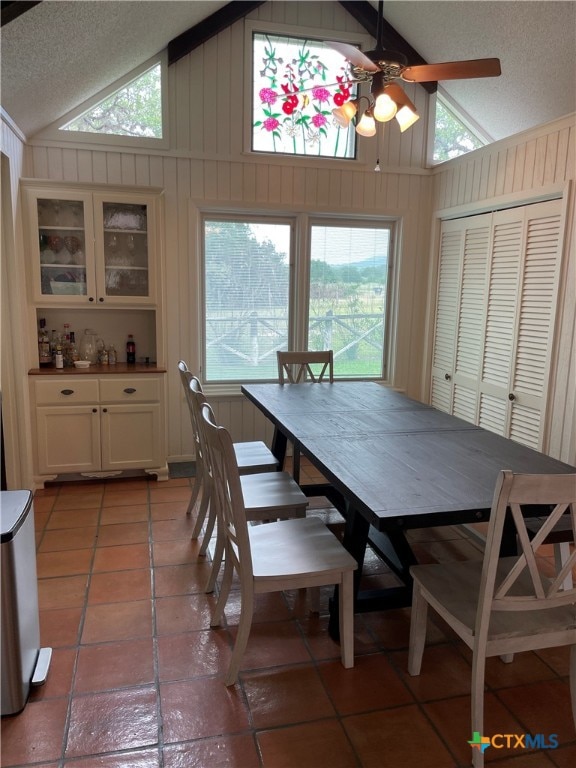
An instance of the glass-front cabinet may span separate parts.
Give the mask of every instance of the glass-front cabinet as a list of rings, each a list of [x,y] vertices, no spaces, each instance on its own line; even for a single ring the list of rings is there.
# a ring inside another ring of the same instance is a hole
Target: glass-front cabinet
[[[149,305],[155,302],[156,282],[155,275],[156,197],[135,193],[110,194],[86,191],[73,192],[65,189],[29,187],[25,189],[29,224],[29,242],[33,300],[41,304],[115,305]]]

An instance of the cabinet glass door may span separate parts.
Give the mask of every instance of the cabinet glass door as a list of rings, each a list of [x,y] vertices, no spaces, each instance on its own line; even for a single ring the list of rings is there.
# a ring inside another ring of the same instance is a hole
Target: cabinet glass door
[[[150,293],[148,238],[148,206],[144,204],[135,204],[102,202],[104,237],[104,288],[106,297],[148,297]]]
[[[86,267],[85,215],[84,202],[80,200],[38,198],[36,202],[37,210],[38,240],[40,267],[41,294],[61,296],[87,296]]]

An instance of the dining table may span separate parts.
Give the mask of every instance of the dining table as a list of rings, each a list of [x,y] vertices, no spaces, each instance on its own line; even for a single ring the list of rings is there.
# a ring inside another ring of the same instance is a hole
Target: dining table
[[[522,444],[411,398],[385,385],[372,381],[336,381],[292,384],[262,383],[244,384],[241,391],[274,425],[272,450],[283,467],[289,442],[293,445],[295,478],[299,481],[299,455],[305,456],[324,478],[322,483],[300,485],[307,496],[326,496],[345,518],[343,544],[359,563],[355,578],[355,612],[408,606],[411,602],[412,584],[409,569],[417,560],[406,534],[407,530],[440,526],[479,523],[489,519],[498,474],[503,468],[519,473],[575,473],[574,467]],[[365,552],[368,545],[381,557],[398,577],[401,585],[380,590],[360,590]],[[329,632],[335,639],[338,635],[337,599],[330,602]],[[515,552],[516,541],[510,524],[508,534],[503,537],[503,555]],[[542,508],[524,508],[524,514],[535,517],[542,514]]]

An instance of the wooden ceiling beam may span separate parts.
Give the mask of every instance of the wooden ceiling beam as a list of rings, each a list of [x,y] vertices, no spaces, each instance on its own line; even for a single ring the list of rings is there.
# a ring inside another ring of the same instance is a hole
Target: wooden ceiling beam
[[[252,2],[241,0],[229,3],[168,43],[168,64],[170,65],[182,58],[217,34],[245,16],[253,10],[264,4],[265,0],[258,2]]]
[[[378,11],[366,0],[339,0],[340,5],[348,11],[366,30],[376,40],[377,33]],[[407,57],[409,65],[419,65],[429,63],[383,18],[383,42],[387,49],[402,53]],[[421,86],[430,93],[435,93],[437,89],[437,82],[421,82]]]
[[[4,26],[35,6],[39,4],[42,0],[30,1],[2,0],[0,7],[0,27]]]

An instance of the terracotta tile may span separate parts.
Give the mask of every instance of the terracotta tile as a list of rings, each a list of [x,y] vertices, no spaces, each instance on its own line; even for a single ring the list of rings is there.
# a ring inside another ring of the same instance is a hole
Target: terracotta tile
[[[76,660],[77,650],[69,648],[53,648],[50,664],[46,681],[43,685],[31,687],[29,701],[37,701],[68,696],[72,688],[72,679]]]
[[[153,541],[168,541],[177,540],[182,538],[186,538],[190,539],[195,523],[192,517],[188,517],[184,515],[178,519],[158,520],[152,522],[152,537]]]
[[[151,599],[151,569],[142,570],[128,570],[93,574],[88,593],[88,604],[92,605],[101,603],[124,602]]]
[[[252,734],[237,734],[229,736],[225,735],[215,738],[202,739],[184,744],[169,745],[163,750],[164,768],[230,768],[234,766],[241,768],[260,768],[261,765]]]
[[[200,542],[186,539],[166,542],[154,542],[153,549],[153,562],[154,566],[182,564],[198,562],[206,562],[206,557],[199,555]]]
[[[98,541],[98,547],[104,547],[140,543],[144,543],[148,541],[148,522],[135,522],[133,523],[123,523],[101,526],[99,530]]]
[[[88,578],[87,574],[55,578],[47,578],[39,579],[38,584],[38,603],[41,610],[53,608],[69,608],[82,606],[85,600]]]
[[[535,651],[535,655],[551,667],[558,675],[563,676],[569,675],[570,665],[570,646],[560,646],[562,647],[543,649]]]
[[[146,600],[132,602],[87,606],[85,622],[82,634],[82,643],[86,644],[146,637],[152,635],[152,621],[151,602]]]
[[[404,648],[408,647],[409,634],[410,628],[410,608],[377,612],[368,614],[363,616],[364,621],[367,628],[372,634],[381,647],[387,650]]]
[[[83,549],[92,547],[95,544],[97,527],[79,527],[54,530],[45,529],[38,552],[51,552],[75,549]]]
[[[446,644],[425,648],[420,675],[412,677],[407,673],[408,656],[407,652],[398,652],[393,655],[393,660],[408,687],[420,701],[426,701],[448,697],[469,694],[471,683],[471,667],[457,650],[452,645]]]
[[[93,549],[81,549],[56,552],[46,552],[38,553],[36,558],[37,568],[37,574],[39,578],[46,578],[58,576],[85,574],[89,573],[93,555]]]
[[[189,502],[191,494],[191,488],[186,486],[166,487],[162,483],[162,487],[150,487],[150,502],[153,504],[168,502],[174,502],[183,501],[187,503]]]
[[[560,768],[572,768],[576,763],[576,744],[565,747],[561,747],[549,753],[548,755],[554,765]]]
[[[38,489],[34,492],[34,501],[38,498],[47,497],[53,497],[57,496],[60,490],[60,484],[54,484],[52,485],[48,483],[44,488]]]
[[[161,681],[169,681],[182,680],[205,675],[223,674],[227,670],[232,650],[229,634],[226,630],[211,629],[206,631],[193,631],[180,634],[159,637],[157,641],[158,657],[158,676]]]
[[[102,510],[100,522],[102,526],[110,524],[139,522],[148,520],[149,512],[147,504],[138,504],[136,505],[123,505],[115,507],[106,507]]]
[[[59,759],[61,755],[64,729],[68,704],[67,699],[53,699],[48,701],[30,702],[19,715],[1,718],[1,755],[4,768],[11,766],[28,764]]]
[[[499,768],[551,768],[555,765],[551,758],[551,752],[548,756],[542,750],[537,753],[523,753],[519,755],[515,755],[509,759],[499,760],[493,764]],[[486,757],[486,763],[490,759]]]
[[[38,496],[36,492],[33,498],[33,504],[35,517],[41,514],[49,513],[52,509],[54,505],[55,499],[55,495],[43,496]]]
[[[357,764],[354,752],[342,726],[337,720],[330,719],[290,727],[258,732],[257,738],[262,756],[262,763],[264,768],[332,768],[351,768]]]
[[[243,695],[237,686],[228,688],[223,683],[222,677],[210,677],[180,682],[160,684],[160,692],[164,742],[170,743],[244,731],[249,727],[249,719]]]
[[[211,613],[215,604],[215,598],[210,595],[188,595],[160,598],[156,599],[156,626],[158,635],[175,634],[187,631],[206,629],[210,627]]]
[[[56,511],[52,511],[47,525],[47,529],[52,530],[72,528],[84,528],[98,525],[100,513],[100,508],[94,508],[92,509],[79,509]]]
[[[308,613],[305,617],[297,617],[304,636],[304,640],[313,658],[318,661],[336,659],[340,659],[341,654],[340,645],[332,639],[328,632],[329,616],[312,613]],[[379,650],[363,623],[363,615],[357,613],[354,624],[354,649],[355,657],[364,654],[373,653]]]
[[[465,765],[471,760],[471,748],[467,741],[472,738],[471,715],[471,705],[470,696],[452,698],[430,702],[424,706],[426,712],[442,737],[461,763]],[[515,717],[488,691],[485,695],[483,735],[491,735],[501,733],[525,733],[524,729]],[[486,763],[497,758],[501,758],[514,755],[514,750],[505,748],[497,751],[491,747],[486,750]]]
[[[386,765],[410,768],[423,765],[423,755],[425,750],[425,768],[458,768],[457,762],[450,754],[426,718],[416,706],[407,706],[398,708],[347,717],[342,722],[362,766],[380,766],[385,755]]]
[[[94,508],[100,508],[102,503],[103,491],[86,491],[69,494],[60,493],[56,500],[53,508],[55,511],[68,510],[80,510]]]
[[[79,638],[79,632],[82,615],[82,608],[78,608],[43,610],[39,611],[41,645],[55,648],[65,646],[77,645]]]
[[[297,667],[285,667],[253,673],[242,673],[243,685],[255,728],[269,728],[307,721],[312,721],[335,716],[335,710],[326,692],[316,669],[311,664]]]
[[[101,572],[148,568],[150,565],[150,548],[147,542],[142,543],[112,546],[108,547],[97,547],[94,558],[93,569],[94,573]]]
[[[154,682],[154,662],[152,637],[128,641],[86,646],[80,647],[74,686],[75,693],[95,692],[125,687],[136,687]]]
[[[105,492],[117,491],[122,492],[137,490],[147,490],[152,479],[146,475],[141,477],[127,478],[112,478],[106,481],[105,482]]]
[[[496,695],[518,718],[523,724],[528,732],[549,734],[554,733],[558,735],[559,744],[566,744],[574,741],[574,725],[572,717],[569,686],[567,680],[554,679],[497,691]]]
[[[156,705],[156,694],[153,688],[136,688],[110,693],[100,693],[73,698],[72,702],[68,738],[65,753],[66,757],[89,755],[153,745],[158,742],[158,721]]]
[[[191,564],[159,567],[154,569],[154,587],[156,597],[181,595],[203,592],[211,570],[211,564],[205,560],[201,562]]]
[[[78,760],[66,761],[64,763],[65,768],[160,768],[159,758],[157,749],[154,748],[109,755],[101,755]]]
[[[93,481],[81,480],[80,481],[64,482],[60,484],[59,496],[79,495],[84,496],[89,493],[102,495],[106,484],[102,481],[97,479]]]
[[[293,613],[288,606],[283,594],[279,592],[255,595],[254,608],[253,624],[269,621],[284,621],[293,617]],[[232,589],[226,605],[225,614],[226,624],[233,627],[239,623],[241,610],[241,597],[239,589]]]
[[[151,519],[154,520],[180,519],[186,516],[189,500],[184,500],[182,501],[159,503],[154,503],[150,505]]]
[[[318,670],[332,701],[339,714],[346,715],[397,706],[411,703],[415,700],[403,683],[400,677],[383,654],[376,654],[368,656],[355,657],[355,666],[351,669],[345,669],[339,661],[319,664]]]
[[[311,656],[298,629],[296,621],[253,623],[246,650],[242,658],[241,669],[246,670],[261,669],[267,667],[302,663],[311,661]],[[237,633],[237,627],[233,627],[229,630],[235,643]]]
[[[148,489],[144,488],[129,490],[124,490],[107,487],[103,497],[102,504],[104,508],[110,507],[125,506],[148,504]]]
[[[527,683],[550,679],[555,677],[555,672],[534,653],[528,652],[515,654],[512,663],[505,663],[498,657],[487,658],[485,678],[487,685],[493,689],[504,688]],[[465,651],[469,653],[469,659],[472,664],[472,655],[466,647]]]

